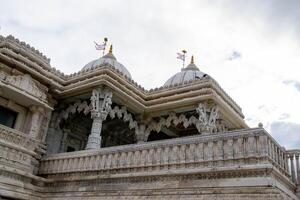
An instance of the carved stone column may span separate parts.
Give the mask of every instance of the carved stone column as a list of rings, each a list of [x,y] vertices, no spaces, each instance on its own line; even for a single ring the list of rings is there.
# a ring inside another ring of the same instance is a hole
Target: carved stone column
[[[292,180],[295,184],[296,180],[295,168],[294,163],[294,155],[293,154],[289,154],[290,163],[291,167],[291,172]]]
[[[86,149],[99,149],[101,146],[101,136],[102,124],[103,122],[106,118],[111,109],[112,100],[112,92],[106,88],[97,88],[92,91],[91,102],[92,108],[91,113],[91,117],[93,120],[93,122],[90,135],[89,136],[87,144]]]
[[[145,127],[146,128],[144,124],[139,125],[138,127],[136,127],[135,131],[136,139],[137,143],[142,143],[147,141],[148,135],[147,133],[146,135],[146,131]]]
[[[300,183],[300,174],[298,173],[300,173],[299,158],[299,154],[297,154],[295,155],[296,161],[296,165],[297,177],[296,181],[299,185]]]
[[[32,113],[30,127],[29,131],[29,135],[35,138],[37,138],[39,133],[40,128],[41,126],[40,119],[42,116],[43,111],[44,113],[44,109],[42,107],[38,106],[32,106],[31,105],[30,110]]]

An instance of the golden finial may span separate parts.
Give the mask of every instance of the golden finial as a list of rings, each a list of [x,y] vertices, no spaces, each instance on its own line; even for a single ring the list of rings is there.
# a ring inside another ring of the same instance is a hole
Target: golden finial
[[[112,54],[113,47],[114,46],[110,45],[109,53]]]
[[[193,57],[192,55],[190,64],[194,64],[194,55]]]

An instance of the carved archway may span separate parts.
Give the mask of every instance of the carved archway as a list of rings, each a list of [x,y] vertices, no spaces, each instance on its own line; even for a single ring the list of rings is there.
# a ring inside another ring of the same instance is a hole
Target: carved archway
[[[75,114],[76,112],[80,113],[82,112],[86,115],[90,113],[92,109],[92,105],[87,103],[87,101],[78,101],[73,104],[69,105],[66,109],[61,111],[57,120],[58,120],[57,123],[61,123],[59,122],[63,119],[67,119],[68,118],[70,114]],[[133,119],[132,114],[128,112],[126,106],[122,106],[114,105],[112,109],[111,108],[108,114],[109,115],[111,119],[113,119],[117,117],[119,119],[123,119],[124,122],[128,122],[130,130],[131,129],[136,129],[138,126],[138,122]]]
[[[192,115],[188,116],[187,117],[187,113],[182,113],[178,115],[175,113],[171,113],[166,117],[160,117],[158,121],[153,120],[146,126],[145,133],[145,138],[148,138],[149,134],[154,131],[158,133],[162,130],[163,126],[169,128],[172,124],[176,126],[181,123],[185,129],[189,127],[194,125],[197,129],[199,133],[208,134],[212,133],[221,132],[228,130],[228,126],[220,117],[218,106],[215,104],[211,104],[203,103],[199,103],[195,111],[197,112]]]

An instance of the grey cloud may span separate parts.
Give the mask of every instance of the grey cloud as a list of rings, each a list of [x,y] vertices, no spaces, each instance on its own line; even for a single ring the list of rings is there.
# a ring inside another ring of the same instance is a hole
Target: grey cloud
[[[245,17],[250,21],[256,18],[264,21],[263,26],[271,30],[273,36],[281,32],[290,31],[294,32],[300,40],[300,25],[299,21],[300,17],[300,0],[284,0],[286,1],[278,0],[267,0],[263,1],[259,0],[253,0],[251,1],[232,1],[230,2],[226,1],[221,3],[223,7],[227,9],[232,15],[237,15],[238,18]]]
[[[289,149],[293,149],[296,148],[300,149],[300,124],[295,123],[285,122],[276,121],[271,123],[271,133],[273,137],[277,139],[280,144]]]
[[[293,85],[300,93],[300,81],[290,80],[284,80],[283,83],[289,85]]]
[[[284,120],[290,118],[290,114],[286,113],[284,113],[280,115],[279,120]]]
[[[227,59],[231,61],[234,60],[242,58],[242,54],[240,52],[236,51],[232,51],[230,55],[229,55]]]

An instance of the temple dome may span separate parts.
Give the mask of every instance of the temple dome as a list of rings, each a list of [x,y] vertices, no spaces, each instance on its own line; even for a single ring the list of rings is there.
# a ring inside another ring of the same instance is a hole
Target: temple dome
[[[113,55],[112,50],[112,46],[111,46],[109,51],[110,52],[105,55],[97,59],[90,62],[83,67],[81,71],[86,71],[94,69],[97,67],[111,66],[116,69],[118,70],[123,74],[130,78],[132,78],[131,75],[124,65],[117,61],[116,57]]]
[[[177,84],[182,84],[191,81],[200,79],[207,76],[208,75],[200,71],[198,67],[194,64],[194,60],[193,56],[192,56],[190,64],[187,67],[183,68],[182,68],[181,72],[179,72],[174,75],[165,82],[164,86],[169,86]]]

